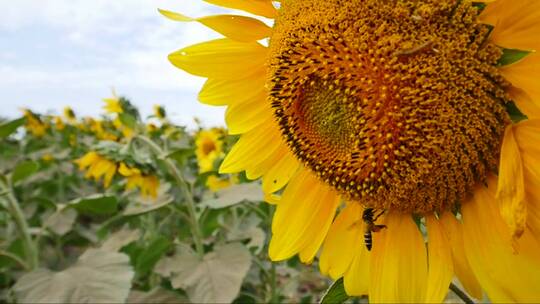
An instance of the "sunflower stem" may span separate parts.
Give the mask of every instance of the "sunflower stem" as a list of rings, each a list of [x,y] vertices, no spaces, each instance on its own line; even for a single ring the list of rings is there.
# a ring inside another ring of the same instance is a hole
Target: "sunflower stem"
[[[464,303],[469,304],[474,304],[474,301],[463,291],[456,285],[453,283],[451,283],[449,287],[449,289],[453,291]]]
[[[27,269],[31,270],[37,268],[38,264],[38,255],[36,245],[31,236],[29,231],[29,227],[24,215],[20,207],[20,205],[13,193],[12,187],[4,179],[0,178],[0,185],[1,189],[5,194],[7,205],[7,209],[10,214],[14,220],[17,227],[22,237],[23,241],[23,245],[25,250],[26,260]]]
[[[185,198],[188,213],[190,220],[191,228],[194,242],[197,254],[202,258],[204,255],[204,249],[202,239],[203,239],[196,211],[195,203],[189,186],[185,180],[182,174],[171,160],[167,157],[167,153],[159,146],[146,136],[141,135],[137,135],[136,138],[147,145],[164,163],[167,167],[174,178],[182,193]]]

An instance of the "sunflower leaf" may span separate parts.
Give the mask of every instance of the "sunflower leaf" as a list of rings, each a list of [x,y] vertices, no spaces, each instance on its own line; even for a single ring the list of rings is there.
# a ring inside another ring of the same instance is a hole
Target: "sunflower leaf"
[[[504,66],[512,64],[517,62],[521,60],[529,54],[532,52],[528,51],[515,49],[511,49],[503,48],[503,53],[498,62],[498,66]]]
[[[5,138],[12,134],[13,133],[21,126],[26,122],[26,118],[20,118],[15,120],[14,120],[4,123],[0,125],[0,138]]]
[[[323,304],[328,304],[333,303],[331,304],[343,303],[350,298],[345,291],[343,278],[340,278],[331,285],[327,290],[321,299],[320,303]]]
[[[525,119],[527,119],[527,116],[522,113],[517,107],[515,103],[511,102],[509,102],[505,104],[506,110],[513,122],[516,123]]]

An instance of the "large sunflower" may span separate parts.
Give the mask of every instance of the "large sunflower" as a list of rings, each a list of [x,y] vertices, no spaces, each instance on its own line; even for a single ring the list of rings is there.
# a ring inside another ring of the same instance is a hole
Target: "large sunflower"
[[[271,197],[281,194],[273,221],[269,255],[274,260],[284,260],[297,254],[304,263],[313,261],[320,249],[319,262],[321,272],[335,279],[343,277],[349,295],[369,295],[371,302],[439,302],[443,300],[454,274],[473,297],[481,298],[484,290],[492,301],[540,301],[540,119],[540,54],[533,52],[540,49],[540,1],[528,0],[469,1],[285,0],[274,6],[271,0],[205,0],[211,3],[274,19],[272,29],[255,18],[231,15],[208,16],[196,19],[162,10],[168,18],[181,21],[198,21],[227,37],[187,47],[171,54],[169,58],[174,65],[192,74],[209,78],[198,96],[201,102],[212,105],[227,105],[226,120],[231,134],[243,134],[221,165],[222,173],[245,171],[250,180],[262,177],[263,190]],[[373,246],[370,252],[363,235],[371,232]],[[269,38],[268,48],[257,41]]]

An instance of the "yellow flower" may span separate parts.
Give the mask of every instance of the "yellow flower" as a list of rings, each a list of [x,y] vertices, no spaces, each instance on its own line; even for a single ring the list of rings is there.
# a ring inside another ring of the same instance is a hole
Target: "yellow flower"
[[[65,129],[65,125],[61,117],[57,116],[55,116],[54,119],[54,124],[56,129],[60,131],[61,131]]]
[[[74,112],[71,108],[72,107],[65,107],[63,111],[64,116],[68,121],[73,122],[76,120],[76,116]]]
[[[132,137],[134,133],[134,131],[130,128],[122,123],[122,122],[117,116],[117,118],[113,120],[113,124],[116,129],[122,133],[123,137],[128,138]]]
[[[55,159],[54,158],[50,153],[45,153],[47,154],[42,155],[42,157],[41,157],[44,162],[51,162]]]
[[[124,111],[121,104],[120,100],[116,95],[114,91],[113,90],[113,95],[112,97],[103,99],[104,103],[105,101],[105,106],[103,106],[103,109],[107,111],[109,113],[123,113]]]
[[[230,187],[233,184],[238,182],[233,179],[234,178],[221,178],[217,176],[213,175],[209,175],[206,181],[206,185],[212,192],[216,192],[223,189]]]
[[[126,190],[130,190],[136,188],[136,187],[140,188],[142,195],[145,197],[149,196],[153,198],[157,198],[157,191],[159,187],[159,180],[156,176],[152,175],[146,175],[142,174],[138,168],[127,166],[124,162],[120,163],[118,172],[122,175],[127,178],[126,186]]]
[[[154,112],[154,116],[161,120],[166,119],[166,112],[164,108],[162,106],[158,105],[154,105],[153,108]]]
[[[94,151],[90,151],[82,157],[76,160],[75,161],[81,171],[86,170],[85,177],[90,179],[93,178],[97,183],[103,176],[103,184],[105,188],[109,187],[113,178],[116,173],[117,169],[117,164],[113,161],[106,158]]]
[[[214,167],[214,161],[223,155],[223,152],[222,148],[223,144],[222,138],[224,135],[224,131],[219,128],[213,128],[209,130],[202,130],[197,133],[195,137],[196,153],[197,160],[199,165],[199,171],[202,173],[212,171]]]
[[[158,131],[158,127],[155,124],[149,123],[146,125],[146,129],[148,133],[154,133]]]
[[[351,295],[368,295],[371,302],[442,302],[454,274],[473,297],[481,299],[484,290],[493,302],[540,302],[540,105],[540,53],[540,9],[540,1],[531,0],[465,1],[398,1],[282,0],[277,10],[270,0],[252,1],[208,0],[215,4],[275,19],[273,28],[251,17],[223,15],[193,18],[162,10],[165,16],[178,21],[198,21],[227,37],[187,47],[171,54],[169,58],[174,65],[192,74],[208,78],[199,95],[200,102],[212,105],[227,105],[226,120],[230,133],[242,136],[227,155],[220,169],[221,174],[245,171],[249,179],[262,178],[263,188],[270,203],[276,204],[269,254],[273,260],[283,260],[298,254],[303,262],[310,262],[318,256],[321,272],[335,279],[343,277],[346,291]],[[514,105],[529,118],[517,123],[511,120]],[[268,47],[257,42],[269,37]],[[419,226],[427,230],[427,244]],[[280,199],[275,193],[284,189]]]
[[[41,118],[29,110],[27,109],[23,109],[24,115],[26,119],[26,123],[25,127],[33,136],[38,137],[43,137],[46,133],[47,130],[49,126],[40,119]]]

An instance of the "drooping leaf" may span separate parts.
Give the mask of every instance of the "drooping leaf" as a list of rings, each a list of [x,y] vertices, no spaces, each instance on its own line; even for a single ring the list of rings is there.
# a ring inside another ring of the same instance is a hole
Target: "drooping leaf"
[[[120,113],[119,116],[119,118],[123,125],[126,126],[131,129],[135,129],[137,125],[137,119],[133,116],[129,114],[125,113]]]
[[[232,243],[217,248],[212,252],[208,253],[201,259],[192,252],[184,252],[179,254],[160,263],[160,267],[156,267],[158,271],[161,270],[163,274],[169,274],[173,288],[180,288],[185,290],[191,302],[196,303],[230,303],[236,298],[239,292],[243,281],[249,269],[251,262],[251,256],[248,249],[240,243]],[[169,268],[164,268],[165,264]]]
[[[13,170],[11,177],[11,180],[13,184],[15,184],[26,179],[35,173],[39,170],[39,164],[36,162],[30,160],[28,161],[24,161],[16,165],[16,166]]]
[[[527,51],[515,49],[509,49],[503,48],[503,53],[501,57],[498,62],[498,66],[503,66],[512,64],[517,62],[525,57],[532,52],[528,51]]]
[[[26,122],[26,118],[20,118],[1,124],[0,127],[0,138],[5,138],[12,134],[13,133],[21,126]]]
[[[340,278],[331,285],[325,293],[321,299],[320,303],[323,304],[336,304],[343,303],[350,298],[349,297],[346,293],[344,286],[343,278]]]
[[[57,235],[62,236],[69,232],[72,228],[78,213],[74,210],[69,208],[64,208],[58,210],[53,213],[46,219],[44,223],[44,227],[49,229]]]
[[[70,202],[69,205],[76,209],[78,212],[86,214],[95,215],[107,215],[115,213],[117,210],[118,202],[115,196],[110,196],[98,194],[76,199]]]
[[[129,259],[125,254],[96,249],[88,249],[74,265],[60,272],[55,272],[43,268],[35,270],[22,276],[13,287],[18,303],[122,303],[127,299],[131,286],[131,281],[134,274],[129,264]]]
[[[262,191],[260,187],[257,183],[248,183],[244,184],[240,184],[229,187],[219,191],[215,194],[216,198],[209,198],[203,201],[203,204],[208,207],[213,209],[217,209],[231,206],[239,203],[245,200],[250,201],[259,201],[263,200],[263,196]]]
[[[141,235],[141,231],[138,229],[131,229],[126,226],[121,229],[111,234],[103,244],[100,248],[108,251],[118,251],[125,246],[139,239]]]

